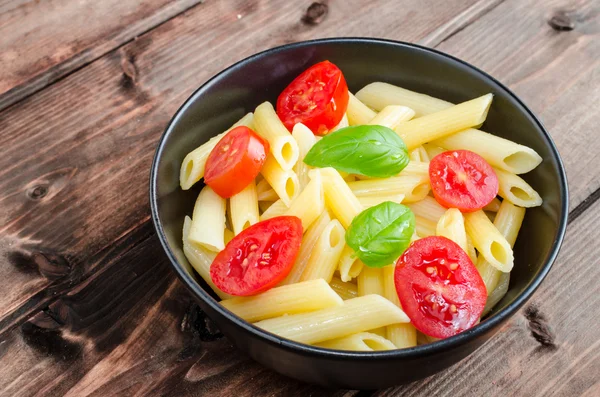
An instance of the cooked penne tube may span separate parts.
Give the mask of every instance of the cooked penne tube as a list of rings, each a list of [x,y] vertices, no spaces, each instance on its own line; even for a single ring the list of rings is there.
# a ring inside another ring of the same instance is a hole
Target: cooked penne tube
[[[303,281],[322,278],[329,283],[330,282],[337,267],[344,244],[344,235],[345,231],[341,224],[338,220],[334,219],[329,222],[319,237],[313,249],[305,269],[300,279]]]
[[[210,153],[222,138],[231,130],[236,127],[243,125],[253,129],[253,113],[248,113],[226,131],[214,137],[191,152],[187,154],[182,163],[180,170],[180,185],[183,190],[187,190],[204,176],[205,167],[206,161]]]
[[[362,125],[366,124],[370,121],[376,116],[376,112],[375,112],[365,105],[353,95],[354,94],[349,93],[349,100],[346,113],[348,119],[349,125]]]
[[[408,202],[419,201],[426,197],[429,190],[429,185],[428,180],[423,177],[407,175],[382,179],[373,179],[357,181],[348,183],[350,190],[358,197],[370,197],[382,195],[392,195],[405,194],[404,202]]]
[[[391,341],[383,337],[372,332],[363,332],[336,339],[319,343],[315,346],[331,349],[354,351],[378,351],[393,350],[397,348]]]
[[[415,216],[415,228],[417,235],[421,238],[432,236],[436,236],[436,223],[428,219],[417,216]]]
[[[295,262],[289,274],[280,284],[281,285],[296,283],[299,281],[308,263],[309,259],[318,239],[331,220],[329,213],[325,209],[319,217],[305,232],[302,239],[301,247]]]
[[[364,266],[357,278],[357,288],[359,297],[373,294],[384,296],[383,285],[383,278],[382,269]],[[386,332],[385,328],[378,328],[369,331],[378,335],[384,336]]]
[[[422,146],[426,152],[430,160],[432,159],[439,154],[444,152],[448,150],[438,146],[428,143],[427,144],[423,144]]]
[[[417,216],[421,218],[427,219],[433,222],[437,223],[441,217],[445,214],[447,209],[441,205],[432,197],[427,196],[422,200],[415,202],[406,204],[413,212]]]
[[[260,201],[269,201],[273,202],[279,200],[279,197],[275,191],[271,188],[269,189],[259,193],[257,191],[257,200]],[[264,181],[268,186],[268,181],[267,183],[266,180]]]
[[[474,265],[478,263],[477,259],[478,261],[476,250],[473,244],[473,242],[469,235],[467,233],[467,253]]]
[[[488,218],[482,209],[471,213],[464,214],[466,231],[471,238],[476,249],[492,266],[503,272],[508,272],[512,269],[514,262],[514,258],[511,246],[505,238]]]
[[[539,165],[542,161],[541,156],[531,148],[521,145],[509,140],[475,129],[468,129],[436,140],[431,143],[450,150],[469,150],[478,154],[493,166],[514,174],[520,174],[529,172]]]
[[[240,232],[259,221],[258,201],[255,184],[253,180],[245,189],[231,197],[229,202],[232,227],[235,235],[239,234]]]
[[[414,150],[418,150],[420,155],[421,161],[424,162],[429,163],[430,161],[429,155],[428,154],[423,145],[422,145],[418,147],[419,148]]]
[[[302,189],[309,183],[310,179],[308,174],[310,170],[310,168],[304,161],[305,156],[316,142],[316,138],[310,129],[303,124],[299,123],[294,126],[292,133],[292,137],[296,140],[299,150],[299,155],[298,160],[294,166],[293,170],[295,171],[298,176],[300,189]]]
[[[390,105],[382,109],[374,118],[369,121],[368,125],[379,125],[387,127],[391,129],[395,129],[401,122],[407,121],[413,118],[415,114],[413,110],[407,107],[403,106]]]
[[[512,173],[501,170],[497,168],[493,168],[498,178],[499,186],[498,195],[516,205],[527,208],[534,207],[542,205],[542,199],[538,193],[524,180],[520,177]]]
[[[339,277],[334,276],[329,284],[332,289],[344,300],[355,298],[358,296],[357,285],[351,282],[346,282],[342,281]]]
[[[299,154],[299,149],[297,143],[283,124],[277,115],[272,105],[268,102],[264,102],[255,109],[254,116],[254,125],[257,133],[267,140],[270,146],[270,152],[283,171],[287,171],[291,170],[298,160]]]
[[[184,220],[183,233],[183,251],[188,261],[200,276],[221,299],[226,299],[231,297],[231,296],[222,291],[215,286],[210,276],[210,267],[216,255],[216,253],[196,244],[191,243],[188,238],[192,221],[190,217],[186,216]]]
[[[290,208],[282,201],[284,200],[279,199],[266,209],[260,217],[261,222],[262,221],[275,217],[284,215]]]
[[[312,312],[279,317],[258,322],[256,326],[281,337],[293,340],[302,343],[313,344],[346,336],[393,324],[409,322],[409,319],[403,311],[383,297],[376,295],[369,295],[344,301],[343,305]]]
[[[506,294],[508,290],[510,282],[510,273],[505,273],[499,272],[500,274],[496,287],[493,290],[489,295],[486,304],[482,313],[482,317],[488,314],[498,303]]]
[[[450,208],[445,213],[438,221],[436,229],[436,235],[445,237],[451,240],[461,247],[467,254],[469,247],[468,247],[466,231],[465,230],[464,219],[461,211],[455,208]]]
[[[409,152],[410,163],[411,162],[422,162],[421,158],[421,154],[419,150],[419,147],[417,147]]]
[[[499,232],[504,237],[511,248],[514,246],[517,236],[522,224],[525,214],[525,209],[514,205],[505,199],[501,204],[494,221],[494,225]],[[503,272],[499,271],[496,267],[482,256],[479,256],[477,263],[477,268],[486,286],[489,295],[494,291],[499,282]]]
[[[346,113],[345,112],[341,120],[338,124],[338,125],[331,129],[330,132],[333,132],[338,130],[349,126],[349,123],[348,118]]]
[[[398,176],[409,176],[407,175],[415,176],[419,176],[429,181],[429,162],[422,162],[410,161],[408,165],[402,170]]]
[[[362,270],[364,266],[363,262],[356,256],[352,248],[346,245],[345,244],[340,257],[340,259],[338,267],[340,274],[341,281],[348,282],[355,278],[359,275]]]
[[[300,193],[300,189],[298,177],[293,170],[284,171],[272,155],[268,155],[266,160],[261,170],[261,173],[267,181],[273,188],[277,194],[288,207],[292,200]]]
[[[501,202],[498,198],[494,198],[490,203],[483,208],[484,211],[492,212],[496,212],[499,210],[501,203]]]
[[[421,145],[468,128],[481,125],[485,120],[493,98],[493,94],[487,94],[478,98],[455,105],[447,109],[401,123],[395,130],[404,141],[409,151]]]
[[[406,348],[416,346],[417,342],[416,340],[417,336],[416,328],[410,323],[405,323],[401,324],[394,324],[386,327],[386,337],[398,348]],[[397,306],[401,308],[400,302],[396,291],[394,277],[395,269],[395,265],[391,265],[383,268],[383,283],[384,297]]]
[[[291,202],[290,207],[283,215],[294,216],[301,218],[303,230],[306,230],[319,216],[325,209],[323,188],[321,179],[321,175],[319,172],[312,174],[312,178],[300,195]]]
[[[221,301],[221,305],[246,321],[255,322],[270,318],[292,314],[303,313],[342,305],[343,301],[337,293],[322,279],[317,279],[298,283],[276,287],[254,296],[246,297],[235,297]]]
[[[224,237],[226,210],[226,200],[222,198],[212,190],[209,186],[205,186],[200,193],[194,206],[192,221],[188,238],[191,243],[201,245],[210,250],[219,252],[225,248]]]
[[[323,168],[312,172],[320,172],[321,174],[325,198],[325,202],[328,208],[332,211],[334,215],[341,223],[343,227],[347,229],[354,218],[364,209],[346,182],[342,178],[340,174],[333,168]]]
[[[357,197],[363,208],[367,208],[378,205],[384,202],[389,201],[396,203],[400,203],[404,200],[405,196],[404,194],[399,194],[395,195],[388,195],[374,196],[368,197],[370,196]]]
[[[356,93],[356,97],[367,106],[378,111],[390,105],[401,105],[409,107],[415,111],[415,117],[421,117],[425,115],[443,110],[452,106],[453,104],[434,97],[412,91],[386,83],[380,82],[374,82],[366,86]]]

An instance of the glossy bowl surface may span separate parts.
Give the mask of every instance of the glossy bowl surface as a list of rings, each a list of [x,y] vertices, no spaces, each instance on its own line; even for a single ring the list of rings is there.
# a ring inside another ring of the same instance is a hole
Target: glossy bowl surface
[[[462,61],[434,50],[411,44],[375,39],[344,38],[319,40],[292,44],[265,51],[238,62],[215,76],[198,89],[176,113],[159,142],[151,171],[150,194],[152,217],[159,239],[177,275],[195,297],[201,307],[236,346],[264,365],[293,378],[330,387],[357,389],[375,389],[408,382],[431,375],[460,361],[488,340],[530,297],[550,270],[562,242],[567,222],[568,194],[565,172],[555,145],[541,123],[515,95],[489,75]],[[541,195],[545,202],[542,206],[528,211],[515,248],[515,264],[508,293],[485,320],[470,330],[439,342],[408,349],[380,352],[354,352],[325,350],[293,342],[263,331],[240,319],[220,306],[211,291],[193,272],[182,251],[182,228],[184,215],[191,215],[194,203],[202,185],[198,184],[186,192],[179,188],[179,170],[181,162],[188,152],[224,130],[263,101],[268,100],[274,103],[281,90],[301,72],[311,65],[324,60],[330,60],[341,68],[353,93],[370,82],[384,81],[457,103],[491,92],[496,95],[487,119],[482,129],[533,148],[543,157],[543,163],[533,171],[523,176]]]

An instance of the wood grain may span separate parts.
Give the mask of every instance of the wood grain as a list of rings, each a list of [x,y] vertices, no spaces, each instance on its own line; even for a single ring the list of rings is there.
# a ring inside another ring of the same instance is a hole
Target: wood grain
[[[222,337],[167,268],[148,220],[147,175],[155,143],[171,115],[196,86],[224,67],[256,51],[287,42],[327,36],[376,36],[430,44],[483,68],[515,90],[542,117],[561,150],[569,174],[573,209],[600,186],[600,167],[595,153],[599,147],[593,131],[600,117],[594,105],[599,102],[600,8],[596,1],[491,0],[438,2],[433,0],[385,1],[330,1],[307,14],[311,1],[212,1],[208,0],[0,113],[0,148],[11,148],[0,159],[0,315],[0,380],[0,395],[164,394],[179,395],[356,395],[350,391],[328,391],[284,378],[247,359]],[[596,395],[600,370],[596,332],[600,313],[594,281],[600,276],[592,258],[598,258],[595,227],[600,219],[600,204],[589,200],[571,226],[560,259],[531,304],[496,337],[461,364],[424,381],[378,393],[382,395]],[[556,30],[547,22],[558,15],[574,30]],[[29,3],[18,0],[8,6]],[[62,46],[62,38],[51,42]],[[0,16],[7,6],[0,5]]]
[[[142,2],[135,0],[85,0],[81,1],[65,0],[40,1],[36,0],[13,0],[0,4],[0,94],[0,110],[32,93],[52,83],[63,76],[103,55],[189,8],[202,2],[202,0],[146,0]]]

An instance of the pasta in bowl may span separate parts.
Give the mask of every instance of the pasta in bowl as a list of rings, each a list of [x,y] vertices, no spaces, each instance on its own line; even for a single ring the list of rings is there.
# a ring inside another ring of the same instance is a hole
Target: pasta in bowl
[[[511,270],[522,281],[521,251],[515,245],[520,228],[529,231],[525,213],[545,208],[548,195],[531,185],[529,176],[545,165],[549,147],[534,143],[487,132],[489,116],[492,126],[502,120],[510,94],[494,82],[487,91],[448,102],[428,93],[346,72],[345,60],[330,62],[315,57],[292,75],[274,79],[278,90],[277,101],[254,97],[255,105],[226,131],[210,131],[215,137],[198,146],[177,148],[180,161],[179,184],[188,201],[183,212],[179,247],[184,252],[173,261],[188,263],[221,301],[201,296],[203,307],[235,342],[260,361],[288,375],[323,384],[358,388],[379,387],[425,376],[466,356],[498,324],[503,302],[510,300]],[[327,366],[328,360],[340,361],[352,371],[367,371],[371,375],[353,378]],[[445,56],[409,46],[367,40],[351,45],[388,46],[421,51],[425,57]],[[391,359],[406,373],[396,376],[375,369]],[[421,370],[407,366],[438,357],[446,361]],[[270,348],[260,352],[246,343],[259,337]],[[325,377],[306,369],[312,361],[324,370]],[[297,46],[300,50],[325,45],[325,41]],[[280,349],[295,360],[293,365],[275,352]],[[514,312],[524,301],[522,293],[510,308]],[[463,70],[458,60],[446,59],[450,66]],[[453,346],[456,354],[451,359],[443,352]],[[481,72],[468,70],[480,79],[489,83]],[[179,266],[190,276],[195,276],[190,267]],[[560,218],[554,232],[562,234]],[[196,281],[183,277],[188,286]],[[191,111],[184,106],[178,115]],[[560,172],[554,184],[562,182]],[[559,248],[553,245],[547,254]]]

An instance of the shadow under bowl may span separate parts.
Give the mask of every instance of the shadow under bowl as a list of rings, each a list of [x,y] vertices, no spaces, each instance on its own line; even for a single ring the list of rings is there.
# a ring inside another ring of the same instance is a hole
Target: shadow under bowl
[[[549,135],[530,110],[509,90],[487,74],[464,62],[434,50],[411,44],[377,39],[341,38],[296,43],[272,49],[247,58],[226,69],[208,81],[193,94],[176,113],[159,142],[151,171],[150,194],[152,217],[159,239],[177,275],[197,300],[200,306],[236,346],[264,365],[287,376],[328,387],[355,389],[376,389],[409,382],[429,376],[462,360],[491,338],[510,317],[528,300],[547,274],[555,260],[565,232],[568,211],[568,193],[565,172],[559,155]],[[265,100],[275,102],[278,95],[295,77],[308,67],[323,60],[328,60],[341,67],[352,93],[371,82],[382,81],[458,103],[492,92],[495,97],[483,130],[533,148],[543,157],[543,164],[522,177],[540,193],[544,201],[543,206],[528,210],[514,250],[515,264],[508,292],[491,313],[478,325],[456,336],[433,343],[402,350],[375,352],[356,352],[328,350],[297,343],[266,332],[238,318],[219,304],[211,290],[192,270],[182,251],[182,227],[185,214],[190,216],[202,183],[185,192],[179,188],[179,168],[186,154],[222,131]]]

